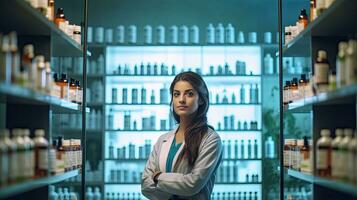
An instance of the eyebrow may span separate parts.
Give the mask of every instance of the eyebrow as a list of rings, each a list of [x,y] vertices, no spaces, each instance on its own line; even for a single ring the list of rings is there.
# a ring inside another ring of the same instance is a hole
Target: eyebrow
[[[189,90],[185,90],[185,92],[193,91],[194,93],[194,90],[192,89],[187,89]],[[174,92],[181,92],[178,90],[174,90]]]

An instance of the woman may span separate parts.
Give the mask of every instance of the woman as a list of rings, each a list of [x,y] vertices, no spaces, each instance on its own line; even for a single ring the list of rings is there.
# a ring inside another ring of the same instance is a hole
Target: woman
[[[159,137],[150,156],[143,173],[141,186],[143,194],[150,199],[164,200],[185,199],[203,200],[210,199],[215,179],[215,175],[222,158],[222,146],[220,137],[207,122],[207,113],[209,106],[209,98],[207,86],[201,77],[197,74],[193,72],[184,72],[177,75],[170,86],[171,102],[174,118],[178,122],[179,126],[173,130]]]

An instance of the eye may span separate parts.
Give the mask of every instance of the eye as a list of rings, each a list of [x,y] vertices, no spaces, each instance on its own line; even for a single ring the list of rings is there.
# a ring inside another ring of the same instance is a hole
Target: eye
[[[179,96],[179,92],[178,94],[177,92],[173,94],[174,97],[178,97]]]
[[[194,93],[191,91],[192,92],[188,92],[188,96],[190,97],[194,96]]]

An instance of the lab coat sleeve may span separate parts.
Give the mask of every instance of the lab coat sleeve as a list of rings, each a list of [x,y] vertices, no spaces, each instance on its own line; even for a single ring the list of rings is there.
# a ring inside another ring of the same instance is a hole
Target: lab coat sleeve
[[[222,147],[220,137],[216,134],[211,134],[204,142],[196,161],[191,172],[187,174],[175,173],[162,173],[158,178],[158,182],[157,187],[163,191],[172,193],[173,194],[181,196],[192,196],[198,193],[206,184],[211,177],[216,167],[220,164],[222,153]]]
[[[159,144],[160,138],[157,143],[154,146],[154,148],[150,155],[150,156],[146,164],[142,177],[141,184],[141,188],[142,194],[146,197],[151,200],[165,200],[169,199],[172,195],[172,194],[162,191],[156,187],[156,184],[152,181],[152,176],[155,172],[159,170],[159,166],[157,157],[158,155],[159,148]]]

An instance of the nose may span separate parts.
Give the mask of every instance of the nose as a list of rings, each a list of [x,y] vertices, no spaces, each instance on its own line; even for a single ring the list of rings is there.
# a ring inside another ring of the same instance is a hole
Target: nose
[[[179,102],[180,104],[184,104],[185,102],[185,95],[183,94],[184,95],[180,95]]]

